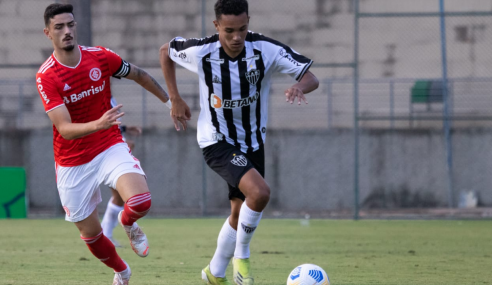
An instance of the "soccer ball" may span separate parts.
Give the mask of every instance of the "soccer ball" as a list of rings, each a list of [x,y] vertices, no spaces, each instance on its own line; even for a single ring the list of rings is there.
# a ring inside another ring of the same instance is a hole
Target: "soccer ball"
[[[287,281],[287,285],[330,285],[330,282],[328,276],[324,270],[320,267],[316,265],[312,264],[302,264],[295,268],[289,275]]]

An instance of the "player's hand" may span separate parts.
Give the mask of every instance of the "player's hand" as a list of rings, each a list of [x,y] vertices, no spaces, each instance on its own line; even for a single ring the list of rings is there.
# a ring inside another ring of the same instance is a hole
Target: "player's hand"
[[[142,129],[140,127],[136,126],[127,126],[126,129],[126,133],[127,133],[132,136],[138,136],[142,134]]]
[[[180,131],[181,130],[180,125],[180,123],[185,131],[187,128],[187,121],[191,119],[191,113],[190,109],[186,103],[183,99],[179,97],[172,100],[172,108],[170,114],[171,117],[174,123],[176,131]]]
[[[120,104],[104,113],[98,121],[98,129],[108,129],[113,126],[115,125],[119,125],[122,123],[118,119],[122,117],[126,113],[118,111],[124,106]]]
[[[304,101],[307,105],[308,103],[304,94],[301,89],[295,86],[293,86],[291,87],[285,91],[286,101],[286,102],[290,102],[288,103],[293,104],[297,97],[298,106],[299,104],[300,106],[302,101]]]

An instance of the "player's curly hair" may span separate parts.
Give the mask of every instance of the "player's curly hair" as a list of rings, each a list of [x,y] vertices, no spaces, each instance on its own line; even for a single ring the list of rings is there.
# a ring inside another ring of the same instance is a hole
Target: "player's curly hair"
[[[248,16],[248,4],[247,0],[218,0],[215,4],[214,8],[216,16],[216,19],[219,20],[222,14],[223,15],[239,15],[245,12]]]
[[[55,4],[51,4],[45,9],[44,16],[45,26],[48,27],[50,23],[50,20],[55,16],[59,14],[66,13],[71,13],[73,16],[73,6],[70,4],[65,4],[53,3]]]

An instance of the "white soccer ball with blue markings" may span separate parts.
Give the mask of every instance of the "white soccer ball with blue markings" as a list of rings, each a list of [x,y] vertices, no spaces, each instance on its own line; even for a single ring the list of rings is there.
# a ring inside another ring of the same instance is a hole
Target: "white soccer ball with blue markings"
[[[287,281],[287,285],[330,285],[330,282],[328,276],[324,270],[320,267],[316,265],[312,264],[302,264],[294,269],[289,275]]]

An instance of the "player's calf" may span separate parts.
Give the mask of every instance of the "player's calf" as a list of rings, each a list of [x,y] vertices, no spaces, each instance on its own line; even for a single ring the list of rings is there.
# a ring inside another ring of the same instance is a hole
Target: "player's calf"
[[[102,262],[112,269],[116,272],[120,272],[126,270],[127,266],[124,262],[118,255],[113,244],[101,231],[97,236],[93,237],[86,238],[81,236],[81,239],[85,242],[92,254]]]

